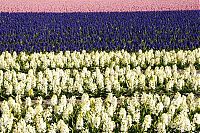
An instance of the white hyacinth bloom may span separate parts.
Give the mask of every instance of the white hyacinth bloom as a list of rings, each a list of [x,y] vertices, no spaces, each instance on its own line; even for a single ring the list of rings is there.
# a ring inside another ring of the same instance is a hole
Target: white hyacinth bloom
[[[70,103],[69,102],[63,112],[62,118],[66,120],[70,119],[69,118],[69,114],[70,116],[73,112],[73,105]]]
[[[13,132],[17,132],[18,133],[18,132],[22,133],[26,133],[27,131],[26,123],[24,119],[23,118],[19,120],[19,123],[18,121],[16,126],[13,127],[15,127]]]
[[[51,121],[52,120],[52,116],[53,110],[51,106],[49,107],[43,111],[43,116],[44,120]]]
[[[120,108],[119,115],[120,120],[121,119],[126,118],[126,112],[125,108]]]
[[[96,116],[94,119],[94,127],[98,129],[100,125],[101,121],[101,117],[100,116]]]
[[[66,107],[67,103],[67,99],[65,95],[62,95],[60,100],[60,104],[64,107]]]
[[[127,132],[128,130],[128,122],[126,118],[124,118],[121,120],[121,124],[120,131],[123,132]]]
[[[163,113],[161,116],[161,122],[166,125],[170,124],[169,123],[169,119],[170,119],[168,114],[167,113]]]
[[[1,112],[4,114],[8,114],[10,110],[9,105],[8,107],[8,102],[7,101],[3,101],[3,103],[1,105]]]
[[[158,133],[166,133],[166,129],[165,124],[164,124],[160,122],[160,123],[157,124],[157,129]]]
[[[179,116],[178,114],[176,118],[174,118],[174,120],[172,124],[172,127],[176,129],[177,129],[182,132],[191,131],[192,127],[191,123],[187,115],[186,116],[184,112],[180,112]]]
[[[15,100],[11,97],[9,97],[8,102],[9,107],[13,109],[15,106]]]
[[[174,105],[170,105],[169,108],[169,114],[174,115],[175,111],[176,111],[176,107]]]
[[[83,118],[81,114],[80,113],[77,117],[76,125],[76,129],[79,130],[85,129],[84,128],[84,124],[83,126],[84,123]]]
[[[156,106],[157,113],[162,112],[164,108],[164,106],[162,102],[159,102]]]
[[[29,123],[27,126],[27,129],[28,133],[36,133],[36,131],[35,127],[30,125]]]
[[[32,103],[31,100],[30,96],[29,98],[28,96],[26,99],[25,105],[26,107],[30,107]]]
[[[200,114],[196,113],[194,116],[193,121],[195,123],[199,125],[200,125]]]
[[[100,113],[102,110],[102,106],[103,102],[101,98],[97,98],[95,101],[95,111],[97,114],[101,114]]]
[[[46,123],[43,119],[42,117],[38,116],[36,118],[36,128],[39,133],[45,133],[46,131]]]
[[[150,115],[146,115],[143,122],[142,127],[144,130],[144,131],[148,131],[146,130],[151,127],[151,122],[152,120]]]
[[[128,128],[132,127],[132,120],[133,122],[132,117],[131,115],[127,115]]]
[[[28,107],[28,109],[25,115],[25,118],[24,118],[26,122],[26,123],[30,123],[33,122],[33,119],[36,113],[34,109],[32,107]]]
[[[56,133],[57,131],[57,124],[55,123],[51,123],[50,127],[48,128],[48,132],[51,133]]]
[[[162,96],[163,104],[167,109],[170,104],[170,102],[171,102],[169,97],[165,95],[163,97]]]
[[[36,105],[35,110],[36,114],[41,114],[43,112],[43,108],[41,104],[37,104],[39,105]]]
[[[69,129],[67,124],[64,124],[66,123],[62,120],[59,120],[57,124],[57,127],[60,131],[60,133],[69,133]]]
[[[54,94],[51,99],[51,105],[53,106],[57,105],[58,101],[57,95]]]

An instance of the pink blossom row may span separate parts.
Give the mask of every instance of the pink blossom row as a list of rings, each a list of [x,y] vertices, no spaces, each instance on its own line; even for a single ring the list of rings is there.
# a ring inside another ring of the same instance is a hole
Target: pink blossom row
[[[14,0],[16,1],[10,0],[0,0],[0,11],[3,12],[98,12],[125,11],[146,11],[157,10],[155,11],[162,10],[199,10],[200,8],[199,0],[166,0],[134,0],[33,0],[35,1],[28,0],[30,1],[24,0]]]

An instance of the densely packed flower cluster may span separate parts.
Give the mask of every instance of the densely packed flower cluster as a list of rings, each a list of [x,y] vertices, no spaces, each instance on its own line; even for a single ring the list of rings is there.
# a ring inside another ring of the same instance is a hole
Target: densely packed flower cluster
[[[54,133],[59,132],[63,133],[72,132],[146,132],[160,132],[158,133],[196,131],[200,130],[200,98],[195,97],[195,96],[192,92],[186,96],[179,93],[170,96],[147,93],[141,93],[143,94],[136,93],[131,97],[123,97],[117,98],[110,92],[105,99],[99,98],[89,98],[88,94],[84,93],[79,101],[74,96],[67,100],[66,95],[58,96],[54,94],[46,107],[43,106],[44,99],[42,97],[38,97],[36,103],[33,103],[31,98],[27,97],[23,102],[19,95],[14,100],[11,96],[8,100],[1,103],[1,104],[0,132],[28,132],[33,133],[40,132],[38,133],[50,132]]]
[[[186,51],[181,50],[175,51],[176,50],[168,51],[164,50],[160,51],[158,50],[154,50],[144,51],[140,50],[137,52],[128,52],[124,50],[105,52],[106,51],[87,52],[84,50],[80,52],[73,51],[73,52],[68,51],[55,53],[56,52],[36,53],[32,53],[32,54],[24,52],[20,52],[20,55],[15,52],[9,53],[11,52],[2,52],[0,55],[0,62],[2,62],[0,65],[0,69],[8,70],[10,69],[14,69],[18,71],[28,71],[29,69],[40,70],[44,70],[48,68],[53,69],[59,68],[64,69],[80,69],[84,67],[90,68],[99,67],[103,68],[108,67],[112,67],[117,66],[122,67],[130,65],[131,68],[135,68],[138,66],[144,69],[149,66],[153,67],[160,66],[168,66],[177,65],[178,68],[184,68],[190,65],[194,65],[200,70],[199,62],[200,64],[200,48],[192,50],[184,50]]]
[[[199,32],[198,33],[199,25],[199,10],[195,10],[193,11],[177,11],[147,12],[129,12],[85,13],[0,13],[0,52],[7,50],[8,52],[14,51],[18,52],[25,51],[33,52],[48,51],[63,51],[67,50],[74,51],[74,50],[78,51],[82,50],[91,51],[95,49],[98,50],[110,50],[108,51],[125,49],[128,51],[137,51],[141,49],[147,50],[152,49],[192,49],[200,47]]]
[[[70,132],[158,132],[162,133],[169,132],[175,132],[196,131],[200,130],[200,99],[198,95],[200,88],[200,75],[199,71],[200,57],[200,49],[185,51],[156,51],[152,50],[143,52],[129,53],[123,50],[114,52],[93,52],[89,53],[85,51],[79,52],[68,52],[70,51],[56,53],[52,52],[48,53],[34,53],[30,54],[23,52],[19,54],[15,53],[3,52],[0,56],[1,63],[0,66],[0,91],[2,100],[5,100],[1,103],[0,120],[0,132],[28,132],[32,133],[39,132],[61,132],[65,133]]]
[[[5,12],[58,12],[63,12],[67,13],[74,12],[97,12],[95,13],[104,12],[126,12],[147,11],[164,11],[169,10],[173,11],[178,10],[199,10],[199,6],[197,0],[192,0],[188,2],[176,0],[170,1],[154,1],[144,0],[140,1],[134,0],[122,0],[124,1],[118,0],[88,0],[83,2],[83,0],[78,0],[74,1],[70,0],[42,0],[44,1],[36,0],[32,1],[16,0],[15,1],[14,3],[12,0],[1,0],[0,7],[0,11]]]
[[[60,95],[61,94],[80,95],[83,93],[87,93],[91,96],[98,96],[103,95],[106,93],[112,93],[118,96],[125,95],[131,95],[136,91],[164,92],[171,93],[179,91],[185,93],[192,92],[199,92],[200,88],[200,75],[199,71],[200,57],[200,49],[196,49],[192,51],[177,51],[179,52],[172,51],[168,52],[162,51],[152,51],[154,50],[144,52],[140,51],[137,53],[129,53],[125,51],[109,52],[98,52],[86,53],[84,50],[82,53],[78,52],[60,52],[56,54],[52,52],[48,53],[38,53],[28,54],[21,52],[18,56],[15,52],[13,53],[3,52],[0,56],[0,83],[1,87],[0,91],[3,96],[15,95],[32,96],[51,96],[54,94]]]

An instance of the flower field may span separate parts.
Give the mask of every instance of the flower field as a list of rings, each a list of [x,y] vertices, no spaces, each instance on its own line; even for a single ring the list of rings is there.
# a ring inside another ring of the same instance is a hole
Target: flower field
[[[200,131],[200,43],[199,10],[184,10],[179,11],[111,12],[93,12],[49,13],[33,13],[0,12],[0,132],[5,133],[9,132],[20,133],[55,133],[59,132],[64,133],[97,133],[128,132],[132,133],[155,132],[161,133],[198,132]]]
[[[199,8],[199,0],[166,0],[114,0],[41,0],[14,0],[16,1],[10,0],[0,0],[0,10],[4,12],[105,12],[110,11],[114,12],[141,11],[147,11],[154,10],[158,11],[163,10],[198,10]]]
[[[200,46],[199,27],[199,10],[194,10],[190,11],[163,11],[153,12],[155,11],[147,12],[122,12],[80,13],[3,13],[0,14],[1,19],[0,32],[0,52],[6,51],[10,52],[15,51],[18,53],[22,51],[30,52],[51,51],[57,52],[60,51],[82,51],[80,50],[93,51],[97,50],[106,51],[114,51],[123,49],[127,51],[150,50],[150,49],[159,50],[165,49],[168,50],[177,50],[181,49],[186,50],[198,48]]]

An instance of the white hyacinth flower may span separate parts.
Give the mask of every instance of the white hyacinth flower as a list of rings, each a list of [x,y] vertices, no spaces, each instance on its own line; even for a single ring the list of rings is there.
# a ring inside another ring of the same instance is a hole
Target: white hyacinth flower
[[[57,105],[58,101],[57,95],[54,94],[51,99],[51,105],[53,106]]]
[[[182,132],[191,131],[192,126],[190,121],[187,115],[186,116],[184,112],[180,112],[179,116],[178,114],[176,118],[174,118],[172,125],[173,128],[177,129]]]
[[[67,103],[67,99],[65,95],[62,95],[60,100],[60,104],[64,107],[66,107]]]
[[[94,119],[94,127],[98,129],[100,125],[101,121],[101,117],[100,116],[96,116]]]
[[[168,125],[169,123],[169,119],[170,121],[169,115],[167,113],[163,113],[161,116],[161,121],[163,124]]]
[[[22,118],[17,122],[17,125],[13,127],[15,127],[13,132],[17,132],[18,133],[18,132],[25,133],[27,132],[27,129],[25,120]]]
[[[196,113],[194,116],[193,121],[195,123],[199,125],[200,125],[200,114]]]
[[[49,107],[48,108],[44,110],[43,114],[43,118],[48,121],[51,121],[52,120],[52,116],[53,110],[51,106]]]
[[[159,113],[163,111],[164,107],[163,103],[161,102],[159,102],[156,106],[157,113]]]
[[[3,101],[3,103],[1,105],[1,112],[4,114],[8,114],[10,110],[9,105],[8,107],[8,102],[7,101]]]
[[[27,128],[28,133],[36,133],[36,131],[35,127],[29,124],[26,126]]]
[[[70,116],[73,112],[73,107],[72,103],[68,103],[66,107],[63,112],[62,118],[66,120],[70,119],[69,118],[69,114]]]
[[[174,115],[175,111],[176,111],[176,107],[174,105],[170,105],[169,108],[169,114]]]
[[[146,130],[151,127],[151,122],[152,120],[150,115],[146,115],[143,122],[142,127],[144,130],[144,131],[148,131]]]
[[[128,122],[126,118],[124,118],[121,120],[121,124],[120,131],[123,132],[127,132],[128,130]]]
[[[97,98],[95,101],[95,111],[97,114],[101,114],[100,113],[102,110],[102,106],[103,102],[101,98]]]
[[[164,124],[160,122],[157,124],[157,129],[158,133],[166,133],[166,129],[165,124]]]
[[[9,107],[12,109],[15,107],[15,100],[11,97],[9,97],[8,102]]]
[[[132,117],[131,115],[127,115],[128,128],[131,128],[132,126],[132,120],[133,122]]]
[[[43,119],[42,117],[38,116],[36,116],[36,128],[39,133],[45,133],[46,131],[46,123]]]
[[[64,124],[66,123],[62,120],[59,120],[57,124],[57,128],[59,129],[60,133],[69,133],[69,129],[67,124]]]
[[[35,110],[36,114],[41,114],[43,112],[43,108],[41,104],[37,104],[39,105],[36,105]]]
[[[120,120],[121,119],[126,118],[126,112],[125,108],[120,108],[119,115]]]
[[[169,97],[165,95],[162,97],[164,107],[168,108],[168,106],[169,106],[171,101]]]
[[[26,99],[25,105],[26,107],[30,107],[32,103],[31,100],[30,96],[29,98],[28,96]]]
[[[169,80],[166,85],[166,89],[167,91],[171,91],[171,89],[172,89],[174,85],[174,81],[173,80]]]
[[[51,123],[50,127],[48,128],[48,132],[51,133],[56,133],[57,131],[57,124],[55,123]]]
[[[36,113],[34,109],[32,107],[28,107],[27,112],[26,110],[25,118],[24,118],[26,122],[26,123],[30,123],[33,122],[33,119]]]
[[[84,128],[84,124],[83,126],[84,123],[83,118],[81,114],[80,113],[77,117],[76,125],[76,129],[79,130],[85,129]]]

